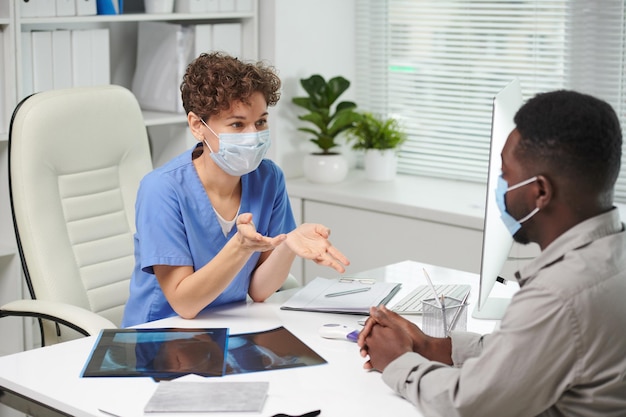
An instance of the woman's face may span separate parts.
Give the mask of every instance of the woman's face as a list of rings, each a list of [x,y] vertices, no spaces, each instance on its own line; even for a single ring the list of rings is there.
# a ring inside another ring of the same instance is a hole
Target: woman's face
[[[268,117],[267,104],[263,95],[261,92],[254,92],[249,99],[249,104],[238,101],[232,103],[230,109],[222,112],[209,118],[206,123],[211,129],[205,128],[207,131],[204,136],[215,152],[219,147],[219,141],[217,136],[221,133],[244,133],[260,131],[268,129],[267,121]]]

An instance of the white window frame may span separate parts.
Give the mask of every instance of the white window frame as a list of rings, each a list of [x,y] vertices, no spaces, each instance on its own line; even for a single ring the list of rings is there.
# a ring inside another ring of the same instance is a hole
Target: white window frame
[[[361,109],[398,118],[408,131],[409,139],[400,150],[399,171],[408,174],[486,183],[492,104],[492,97],[513,78],[519,78],[525,100],[539,92],[565,88],[592,94],[609,102],[618,113],[622,126],[626,126],[626,0],[523,0],[514,2],[489,0],[356,0],[357,42],[356,46],[357,72],[355,81],[356,99]],[[626,170],[622,169],[616,188],[616,201],[626,202]]]

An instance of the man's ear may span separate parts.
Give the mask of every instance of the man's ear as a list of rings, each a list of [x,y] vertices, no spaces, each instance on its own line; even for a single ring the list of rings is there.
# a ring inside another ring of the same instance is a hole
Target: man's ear
[[[542,210],[550,203],[553,198],[554,194],[554,184],[547,176],[543,175],[537,175],[536,186],[538,190],[538,193],[536,197],[536,207]]]

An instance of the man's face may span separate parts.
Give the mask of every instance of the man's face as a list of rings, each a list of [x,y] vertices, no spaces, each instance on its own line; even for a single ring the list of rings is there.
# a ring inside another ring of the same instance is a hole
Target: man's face
[[[509,135],[501,153],[502,165],[502,175],[510,187],[528,179],[529,176],[516,156],[515,151],[522,136],[515,128]],[[506,193],[505,200],[507,212],[516,219],[520,219],[527,215],[535,207],[528,208],[524,201],[524,197],[528,191],[528,187],[522,187],[512,190]],[[526,244],[530,243],[525,223],[522,226],[513,237],[515,241],[522,244]]]

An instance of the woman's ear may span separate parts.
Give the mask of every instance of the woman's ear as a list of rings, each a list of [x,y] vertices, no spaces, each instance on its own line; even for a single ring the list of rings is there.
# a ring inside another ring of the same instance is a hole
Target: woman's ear
[[[205,139],[203,131],[204,124],[202,122],[201,118],[193,112],[189,112],[187,115],[188,124],[191,132],[194,137],[199,141],[203,141]]]

